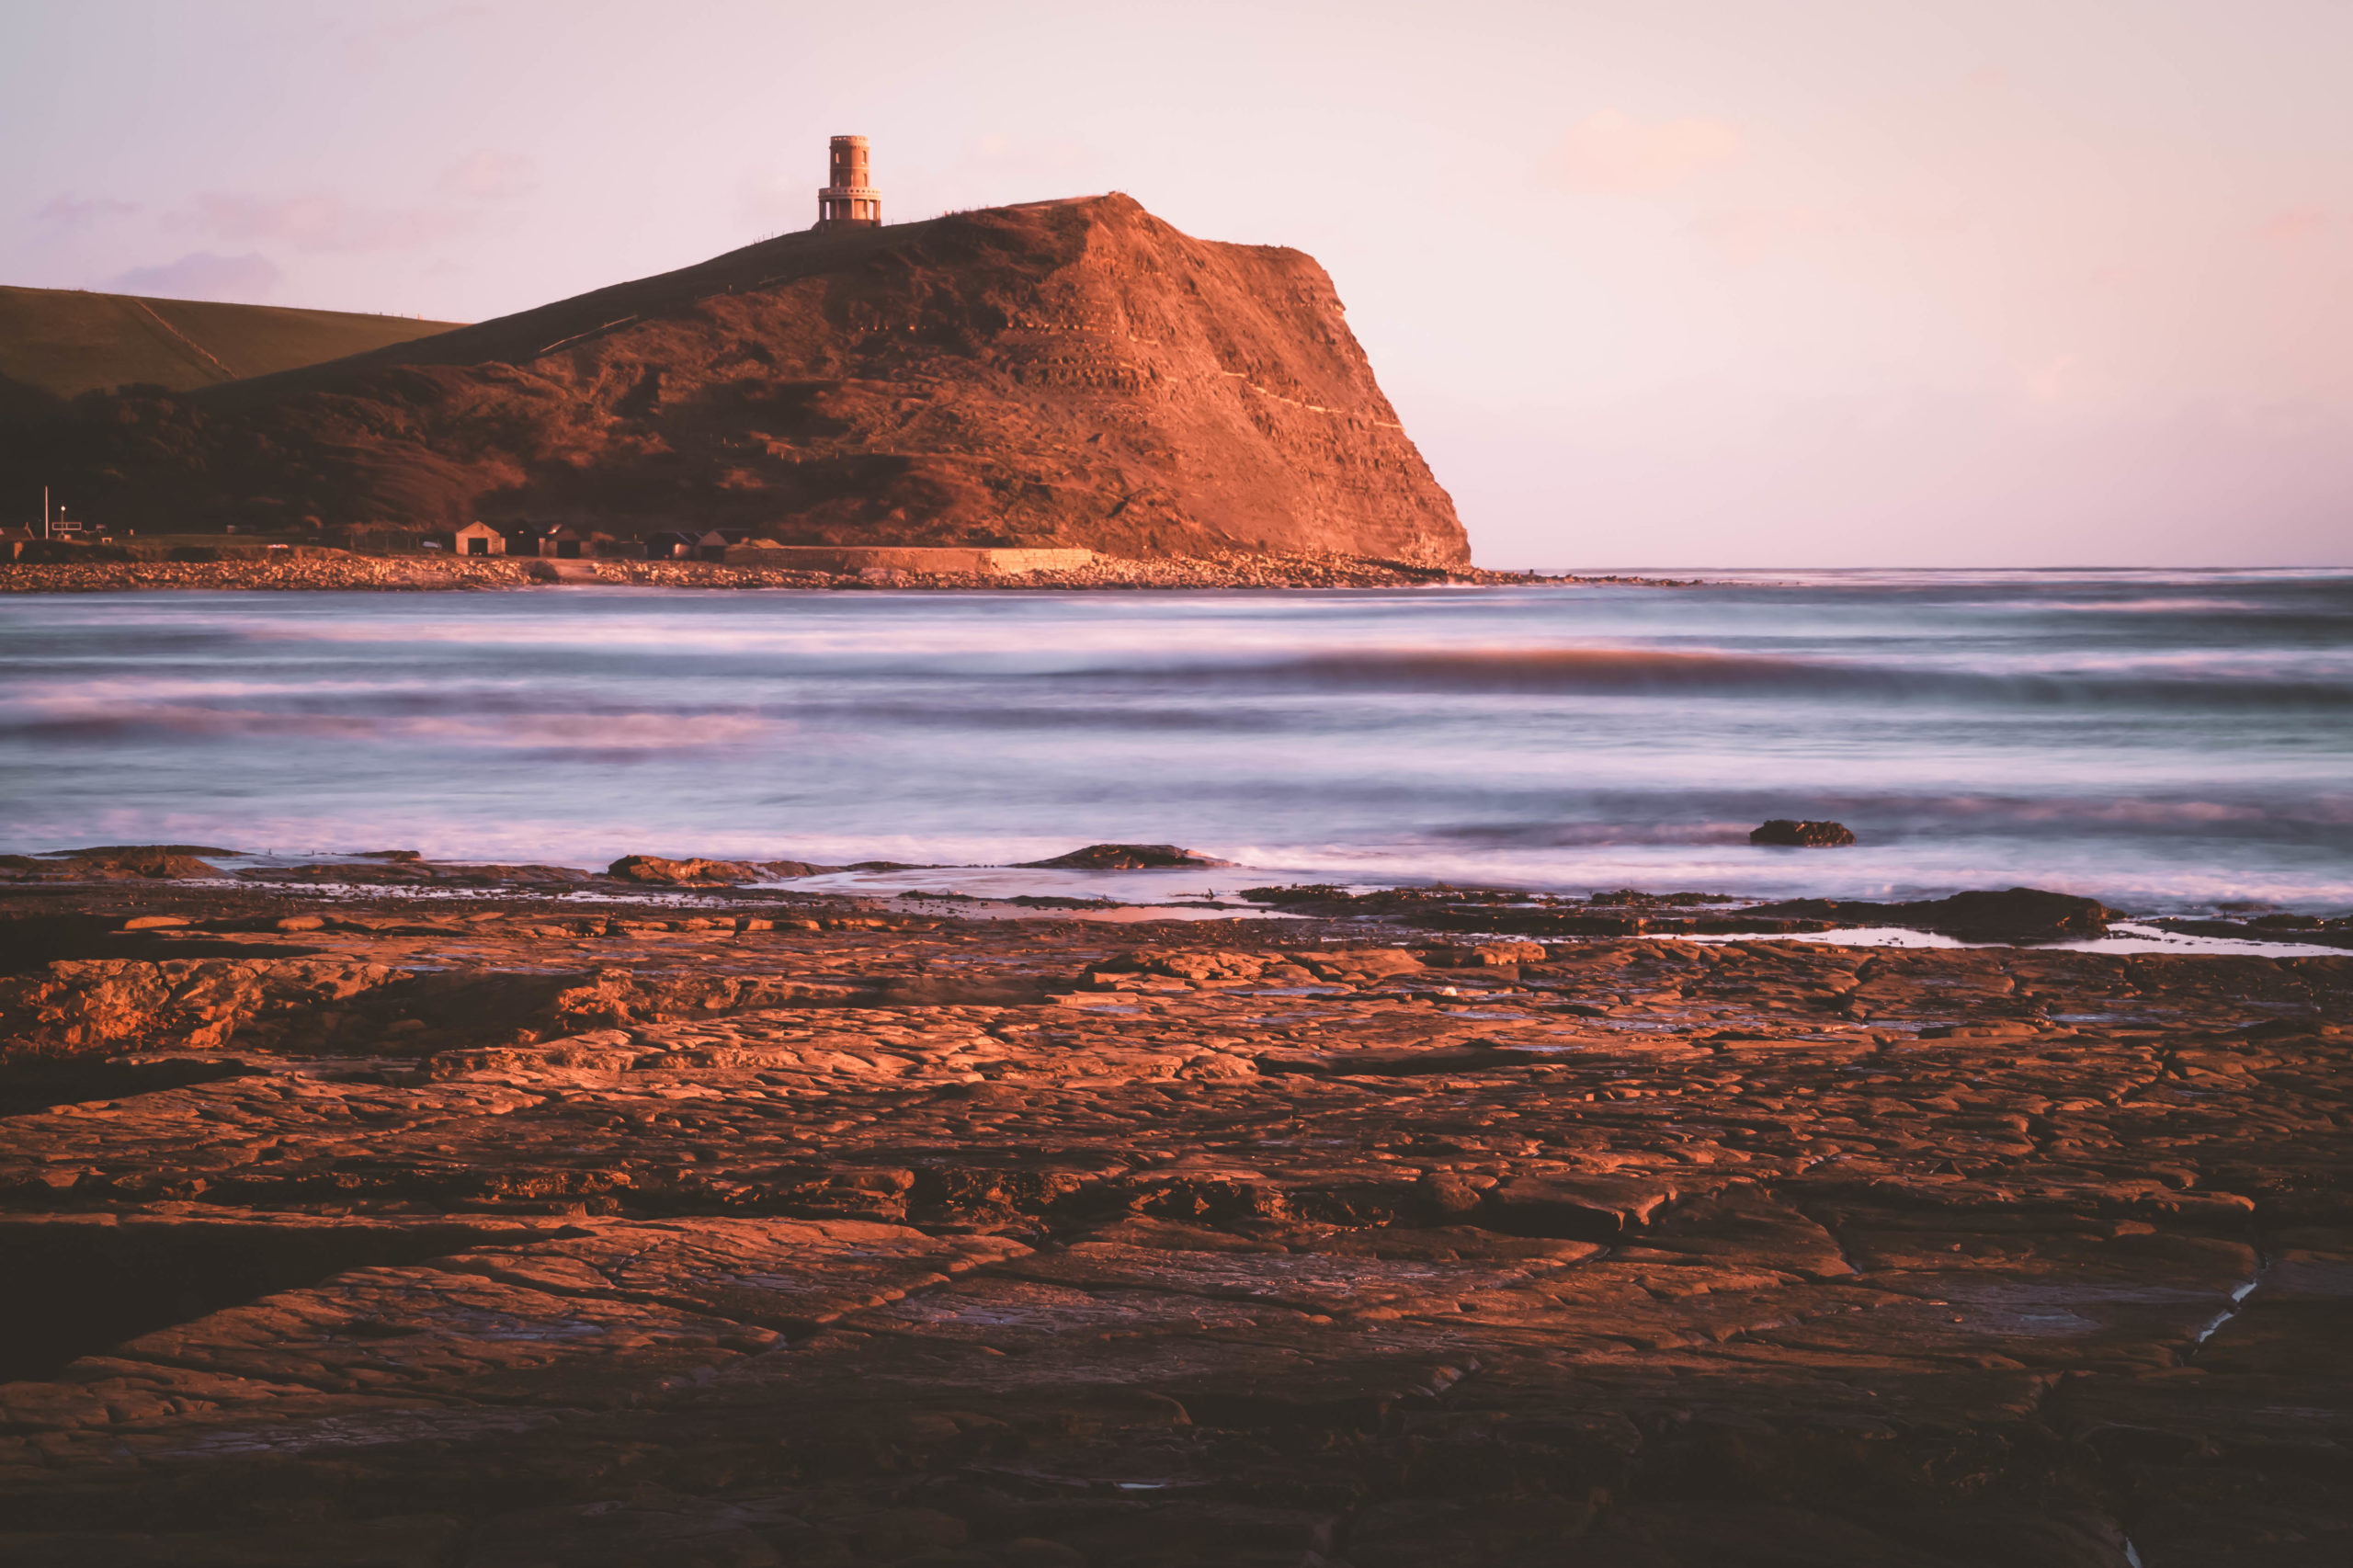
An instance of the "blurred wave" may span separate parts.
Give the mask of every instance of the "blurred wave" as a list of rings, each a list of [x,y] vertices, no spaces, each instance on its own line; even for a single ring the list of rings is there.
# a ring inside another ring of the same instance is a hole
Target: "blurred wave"
[[[1578,891],[1625,885],[1880,895],[2026,881],[2143,904],[2260,901],[2335,913],[2353,904],[2353,575],[2323,573],[1813,574],[1737,576],[1701,586],[1226,594],[687,594],[574,587],[496,595],[12,595],[0,633],[0,849],[139,840],[362,848],[596,863],[630,851],[783,858],[1008,864],[1094,840],[1180,841],[1242,864],[1221,886],[1282,878],[1472,881]],[[1766,816],[1836,817],[1862,835],[1857,848],[1823,854],[1752,849],[1745,833]]]
[[[1766,693],[1799,698],[1869,697],[2052,704],[2079,703],[2192,706],[2256,703],[2268,707],[2333,709],[2353,706],[2353,680],[2284,679],[2217,668],[2211,676],[2154,671],[2139,676],[2004,674],[1853,663],[1818,662],[1724,653],[1603,648],[1381,649],[1263,661],[1183,665],[1158,668],[1091,668],[1076,673],[1097,681],[1137,676],[1214,685],[1249,683],[1325,690],[1362,689],[1435,692],[1636,695],[1656,692],[1743,696]]]

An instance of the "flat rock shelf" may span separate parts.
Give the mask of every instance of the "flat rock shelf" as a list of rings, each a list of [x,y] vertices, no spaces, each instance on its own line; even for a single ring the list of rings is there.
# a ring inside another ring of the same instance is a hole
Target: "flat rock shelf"
[[[6,898],[17,971],[0,980],[1,1239],[0,1560],[14,1564],[361,1563],[443,1568],[630,1563],[1025,1565],[2167,1565],[2341,1563],[2353,1525],[2353,1158],[2346,1141],[2353,955],[2269,958],[1611,939],[1481,949],[1328,918],[1120,926],[917,917],[850,900],[693,893],[594,907],[498,888],[431,903],[213,887],[17,890]]]

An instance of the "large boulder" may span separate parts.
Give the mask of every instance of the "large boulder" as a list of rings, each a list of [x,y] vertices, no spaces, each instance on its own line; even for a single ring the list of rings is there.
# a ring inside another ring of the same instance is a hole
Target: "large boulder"
[[[2007,890],[1964,892],[1926,906],[1929,913],[1927,928],[1963,940],[1995,942],[2031,942],[2105,936],[2108,922],[2119,915],[2092,898],[2021,887]]]
[[[1211,868],[1229,866],[1233,863],[1217,859],[1172,845],[1122,844],[1095,844],[1044,860],[1018,863],[1022,869],[1060,869],[1109,870],[1198,867]]]
[[[758,869],[743,863],[720,861],[699,858],[676,859],[633,854],[618,859],[608,868],[608,874],[619,880],[650,885],[697,886],[734,885],[760,881],[765,874]]]
[[[1751,832],[1748,841],[1755,846],[1806,847],[1829,847],[1851,846],[1857,842],[1855,834],[1842,824],[1824,821],[1776,819],[1768,821]]]
[[[1830,919],[1847,926],[1890,925],[1933,932],[1964,941],[1989,943],[2034,943],[2105,936],[2109,921],[2120,915],[2091,898],[2023,887],[2006,890],[1962,892],[1939,900],[1892,903],[1846,900],[1803,899],[1756,906],[1741,913],[1748,917],[1782,915]]]
[[[756,863],[757,868],[769,880],[789,880],[824,874],[849,869],[845,867],[797,860],[788,859]]]

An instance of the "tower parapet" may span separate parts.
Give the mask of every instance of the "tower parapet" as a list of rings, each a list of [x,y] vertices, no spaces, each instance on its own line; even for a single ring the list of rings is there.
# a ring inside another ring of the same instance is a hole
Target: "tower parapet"
[[[829,183],[819,191],[820,217],[814,227],[821,232],[845,228],[881,226],[879,190],[870,184],[868,141],[864,136],[836,135],[829,141]]]

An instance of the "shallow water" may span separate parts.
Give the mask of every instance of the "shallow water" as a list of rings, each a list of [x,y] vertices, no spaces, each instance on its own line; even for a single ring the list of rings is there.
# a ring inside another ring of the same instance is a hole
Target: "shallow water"
[[[2331,914],[2353,905],[2353,575],[2340,573],[2020,573],[1733,577],[1700,587],[1223,593],[685,593],[580,586],[493,594],[147,594],[0,598],[0,847],[21,851],[107,842],[203,842],[289,854],[410,846],[439,856],[599,864],[622,852],[1006,864],[1100,840],[1176,841],[1243,868],[1112,878],[1005,872],[860,878],[876,887],[1171,896],[1278,880],[1443,880],[1546,887],[1902,895],[2023,882],[2085,892],[2149,914],[2246,900]],[[1838,852],[1752,849],[1745,833],[1768,816],[1836,817],[1864,841]]]

